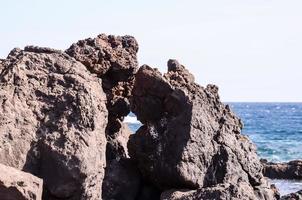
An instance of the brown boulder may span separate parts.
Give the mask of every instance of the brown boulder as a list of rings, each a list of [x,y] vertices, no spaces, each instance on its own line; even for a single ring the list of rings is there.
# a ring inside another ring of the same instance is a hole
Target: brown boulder
[[[128,152],[127,145],[129,138],[132,133],[127,124],[120,122],[120,125],[121,127],[118,132],[115,133],[107,136],[108,140],[106,150],[106,158],[108,161],[111,160],[119,160],[123,158],[129,158]]]
[[[175,60],[170,60],[167,65],[169,70],[163,77],[158,71],[147,66],[142,66],[137,73],[134,86],[131,108],[143,125],[135,134],[130,136],[128,147],[131,158],[137,162],[140,170],[145,178],[163,190],[174,188],[180,188],[193,189],[214,187],[220,184],[233,185],[238,188],[239,183],[245,185],[254,199],[263,199],[268,196],[274,200],[274,192],[266,181],[262,174],[262,166],[256,153],[256,148],[247,137],[240,134],[242,125],[240,120],[228,107],[221,103],[218,94],[218,88],[213,85],[209,85],[205,88],[194,83],[194,76]]]
[[[25,170],[43,178],[47,194],[56,198],[83,199],[97,199],[101,197],[101,190],[102,180],[104,176],[106,139],[105,138],[105,130],[107,123],[107,110],[105,106],[106,98],[100,80],[89,72],[86,67],[61,51],[45,48],[34,47],[30,46],[22,50],[16,49],[11,52],[3,65],[0,76],[0,99],[1,105],[0,110],[2,114],[0,120],[0,161],[4,164]]]
[[[161,200],[217,200],[230,200],[228,199],[237,200],[256,200],[261,199],[270,200],[273,198],[269,195],[255,197],[255,195],[254,191],[247,183],[241,182],[236,185],[228,184],[219,184],[215,186],[211,187],[202,188],[197,190],[171,190],[164,192],[161,196]],[[272,188],[266,188],[269,190]],[[277,195],[276,198],[280,198]],[[260,194],[258,195],[262,195],[264,194]]]
[[[3,200],[41,200],[42,196],[43,180],[28,173],[23,172],[11,167],[0,164],[0,199]]]

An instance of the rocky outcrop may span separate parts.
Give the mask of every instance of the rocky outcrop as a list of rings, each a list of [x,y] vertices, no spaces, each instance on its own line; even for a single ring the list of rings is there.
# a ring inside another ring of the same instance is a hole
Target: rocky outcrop
[[[265,176],[274,179],[293,179],[302,180],[302,160],[297,160],[291,161],[287,163],[277,163],[269,162],[266,160],[262,159],[261,161],[263,165],[263,172]]]
[[[0,111],[1,115],[0,122],[0,162],[4,164],[18,168],[36,175],[44,180],[46,200],[48,197],[62,199],[98,199],[101,195],[101,184],[104,176],[106,139],[105,138],[105,130],[107,123],[106,97],[103,91],[100,80],[89,72],[84,65],[58,50],[30,46],[23,50],[17,49],[13,50],[3,64],[0,76],[0,100],[1,104]]]
[[[197,189],[201,188],[201,192],[208,196],[214,195],[222,191],[234,198],[244,195],[250,199],[274,199],[277,195],[262,175],[262,166],[257,156],[255,147],[248,138],[240,134],[242,126],[240,119],[236,117],[229,107],[221,103],[218,94],[218,88],[213,85],[209,85],[205,88],[194,83],[194,77],[180,64],[174,60],[168,60],[168,72],[162,76],[159,71],[148,66],[142,66],[137,73],[133,90],[132,105],[132,110],[143,124],[136,134],[130,136],[128,147],[131,158],[136,161],[141,172],[145,178],[163,190],[175,188],[192,189]],[[230,193],[231,189],[235,189],[238,193]]]
[[[102,34],[96,37],[82,40],[74,44],[64,52],[54,49],[29,46],[23,50],[14,49],[5,60],[0,60],[0,163],[28,172],[44,180],[43,200],[91,200],[102,199],[106,200],[119,199],[133,200],[180,199],[243,199],[272,200],[278,198],[278,191],[271,186],[263,176],[261,164],[257,156],[255,147],[246,136],[241,135],[242,123],[227,106],[220,102],[217,86],[209,85],[205,88],[195,83],[193,75],[175,60],[168,60],[168,72],[163,75],[157,70],[145,65],[137,71],[138,65],[137,58],[138,44],[132,36],[116,36]],[[123,120],[131,109],[144,125],[133,135]],[[7,194],[14,199],[19,199],[19,191],[26,186],[18,182],[14,186],[0,190],[0,194]],[[42,183],[38,183],[32,188],[27,187],[21,191],[40,190]],[[22,180],[21,175],[14,178]]]
[[[122,123],[123,119],[130,111],[130,105],[129,100],[133,86],[134,76],[138,66],[137,57],[138,45],[135,39],[130,36],[116,36],[102,34],[94,38],[90,38],[79,41],[66,50],[66,53],[73,57],[78,61],[84,64],[90,71],[98,76],[102,81],[102,86],[107,98],[106,106],[108,111],[108,121],[106,129],[107,146],[106,149],[106,158],[107,162],[106,175],[104,180],[105,184],[103,188],[106,192],[103,196],[104,199],[114,199],[124,197],[128,199],[134,198],[139,188],[138,180],[140,180],[140,174],[134,174],[134,168],[129,165],[128,155],[127,144],[131,132],[126,124]],[[124,181],[119,178],[123,175]],[[126,186],[122,184],[127,183]],[[127,194],[124,193],[128,190]]]
[[[42,179],[39,178],[32,175],[28,173],[23,172],[11,167],[6,166],[2,164],[0,164],[0,199],[3,200],[41,200],[42,196],[42,191],[43,183]]]
[[[281,197],[281,200],[302,200],[302,190],[299,191],[295,193],[292,193]]]
[[[108,120],[107,135],[110,136],[119,131],[122,125],[121,122],[124,116],[128,115],[130,111],[129,98],[130,97],[133,84],[134,74],[136,71],[138,66],[137,57],[138,45],[135,39],[130,36],[116,36],[102,34],[95,38],[89,38],[85,40],[81,40],[71,46],[66,52],[68,54],[85,65],[90,71],[98,75],[103,80],[103,88],[107,97],[107,108],[109,112]]]

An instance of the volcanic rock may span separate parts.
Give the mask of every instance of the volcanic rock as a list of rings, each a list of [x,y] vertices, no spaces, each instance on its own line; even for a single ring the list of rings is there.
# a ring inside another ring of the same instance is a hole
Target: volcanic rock
[[[2,164],[0,164],[0,199],[3,200],[41,200],[42,196],[42,191],[43,183],[42,179],[39,178],[32,175],[31,174],[20,171],[12,167],[6,166]]]
[[[105,177],[103,183],[103,200],[135,200],[139,192],[141,185],[141,177],[137,168],[132,162],[131,160],[127,159],[122,159],[118,161],[114,159],[106,163],[107,165],[105,173]]]
[[[281,197],[281,200],[302,200],[302,190],[300,190],[300,191],[286,195]]]
[[[128,115],[130,111],[130,107],[129,98],[130,98],[134,79],[134,75],[137,70],[138,65],[137,58],[138,44],[134,37],[130,36],[117,36],[101,34],[95,38],[90,38],[83,40],[81,40],[71,46],[66,52],[68,54],[85,65],[91,72],[97,74],[102,79],[103,85],[103,89],[107,97],[107,101],[106,105],[108,110],[108,124],[106,130],[106,134],[108,142],[107,152],[111,152],[114,151],[121,154],[117,155],[113,155],[113,157],[125,157],[127,149],[121,150],[120,136],[124,134],[126,135],[122,137],[128,137],[127,135],[129,131],[125,127],[126,125],[122,123],[124,116]],[[110,155],[107,160],[113,158]]]
[[[254,200],[263,199],[270,200],[272,196],[263,196],[256,198],[253,189],[246,183],[242,182],[237,185],[223,184],[219,184],[213,187],[202,188],[197,190],[172,190],[164,192],[161,196],[161,200],[200,200],[226,200],[230,199],[235,200]],[[261,195],[263,194],[258,194]]]
[[[291,161],[287,163],[278,163],[268,162],[265,160],[261,160],[264,167],[263,170],[264,175],[267,177],[274,179],[293,179],[302,180],[302,160],[297,160]]]
[[[207,195],[213,195],[222,190],[226,190],[227,194],[235,198],[239,195],[230,192],[229,188],[238,188],[238,194],[243,195],[243,191],[247,191],[249,198],[254,199],[275,199],[275,192],[267,182],[262,173],[262,166],[256,153],[256,148],[246,136],[241,135],[242,124],[239,118],[231,111],[229,107],[221,103],[218,93],[218,87],[209,84],[205,89],[194,82],[194,77],[184,67],[175,60],[169,60],[168,65],[168,72],[162,76],[160,72],[145,65],[141,67],[137,73],[132,94],[131,105],[132,110],[143,124],[135,134],[130,136],[128,146],[130,157],[137,162],[143,177],[163,190],[167,190],[172,188],[195,189],[201,188],[206,191]]]
[[[104,176],[106,139],[105,138],[105,129],[107,125],[107,110],[105,105],[106,97],[103,91],[101,81],[87,70],[85,66],[61,51],[30,46],[23,50],[14,49],[3,63],[0,75],[0,99],[1,105],[0,110],[1,114],[0,123],[0,162],[32,173],[43,179],[45,184],[45,193],[53,198],[64,199],[101,199],[101,192],[102,180]]]

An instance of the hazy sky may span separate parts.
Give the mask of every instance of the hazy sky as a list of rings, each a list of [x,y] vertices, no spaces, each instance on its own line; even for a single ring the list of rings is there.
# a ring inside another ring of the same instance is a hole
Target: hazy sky
[[[23,47],[28,44],[64,49],[77,40],[95,36],[100,33],[122,35],[127,34],[135,36],[140,45],[139,56],[140,65],[145,64],[159,68],[163,73],[166,69],[166,63],[169,58],[176,58],[194,74],[198,83],[205,85],[209,83],[216,83],[220,89],[220,94],[223,101],[302,101],[302,0],[296,0],[154,0],[150,1],[136,0],[47,0],[1,0],[0,17],[1,26],[0,35],[0,57],[4,58],[13,47]]]

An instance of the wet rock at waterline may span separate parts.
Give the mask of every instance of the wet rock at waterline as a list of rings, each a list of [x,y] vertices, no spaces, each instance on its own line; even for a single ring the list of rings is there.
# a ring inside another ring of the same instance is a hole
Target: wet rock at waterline
[[[302,160],[297,160],[291,161],[287,163],[277,163],[269,162],[266,160],[262,159],[261,161],[264,167],[263,172],[265,176],[274,179],[291,179],[302,180]]]

